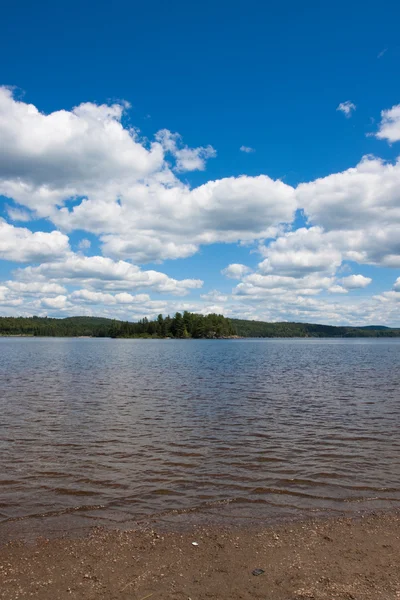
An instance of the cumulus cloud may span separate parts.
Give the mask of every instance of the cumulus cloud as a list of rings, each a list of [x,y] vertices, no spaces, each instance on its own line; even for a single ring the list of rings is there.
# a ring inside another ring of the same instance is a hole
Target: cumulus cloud
[[[387,292],[383,292],[380,296],[376,296],[376,300],[377,299],[385,303],[390,303],[391,306],[395,303],[400,302],[400,293],[396,291],[385,291]]]
[[[28,222],[32,220],[32,214],[28,211],[24,209],[15,207],[13,206],[7,206],[6,209],[9,219],[13,221],[26,222]]]
[[[240,151],[246,153],[251,153],[255,152],[255,149],[251,147],[243,145],[240,147]]]
[[[58,284],[50,284],[43,282],[30,282],[28,283],[10,280],[0,286],[0,304],[2,315],[8,314],[13,315],[16,313],[20,315],[28,315],[37,314],[43,306],[42,301],[51,299],[57,296],[64,296],[67,292],[66,288]]]
[[[281,296],[294,291],[305,296],[315,295],[326,289],[330,288],[334,282],[333,277],[323,276],[319,274],[312,274],[302,277],[298,277],[279,275],[265,275],[261,273],[254,273],[244,277],[243,281],[234,288],[234,293],[243,296],[262,297],[266,295],[270,295]]]
[[[200,245],[222,242],[247,241],[266,237],[272,226],[292,219],[295,208],[294,189],[280,181],[275,181],[264,175],[254,177],[232,177],[208,182],[192,190],[186,185],[169,187],[154,181],[147,184],[139,183],[127,189],[118,202],[114,199],[109,201],[86,199],[69,211],[66,207],[53,216],[53,221],[60,227],[67,229],[85,229],[99,234],[104,245],[104,252],[118,258],[129,258],[136,262],[148,262],[170,258],[180,258],[189,256],[197,251]]]
[[[349,291],[342,286],[337,284],[335,284],[328,288],[328,291],[333,294],[344,294],[348,292]]]
[[[50,233],[40,232],[32,232],[26,228],[16,227],[7,223],[3,220],[0,220],[0,259],[18,262],[41,262],[64,256],[69,250],[69,241],[68,237],[58,231],[54,231]]]
[[[367,155],[354,167],[293,187],[265,175],[226,177],[192,187],[181,173],[205,169],[206,161],[217,154],[211,145],[189,148],[180,135],[164,129],[155,134],[153,141],[141,137],[137,129],[126,127],[123,116],[130,106],[123,102],[110,105],[82,104],[75,108],[43,114],[34,106],[15,99],[11,91],[0,87],[0,193],[8,197],[5,208],[9,220],[27,223],[34,218],[44,218],[61,231],[35,232],[0,221],[0,258],[30,264],[15,271],[14,279],[0,283],[1,310],[29,314],[96,314],[133,318],[186,309],[205,313],[211,310],[248,318],[287,319],[314,319],[337,322],[397,319],[400,284],[398,279],[392,290],[384,290],[372,299],[348,291],[368,286],[370,279],[361,275],[343,276],[343,261],[400,269],[400,161],[389,162]],[[239,243],[261,253],[261,261],[254,270],[239,262],[228,265],[221,274],[238,282],[232,293],[206,290],[198,299],[180,300],[203,286],[199,279],[175,279],[157,270],[140,268],[139,264],[191,257],[205,244]],[[400,105],[383,112],[377,137],[392,142],[399,140]],[[96,235],[103,256],[84,257],[91,243],[80,232]],[[291,231],[295,210],[303,209],[306,226]],[[71,251],[67,234],[78,229],[80,233],[77,255]],[[352,102],[339,104],[338,110],[349,117],[356,108]],[[254,150],[248,146],[241,146],[243,153]],[[151,298],[153,293],[173,298]]]
[[[324,243],[328,242],[343,250],[347,259],[362,263],[368,263],[393,267],[400,266],[400,239],[398,234],[400,223],[400,160],[391,163],[372,157],[365,157],[357,166],[342,172],[333,174],[298,186],[296,193],[299,205],[303,207],[309,220],[325,230]]]
[[[34,106],[14,99],[11,90],[3,87],[0,91],[0,137],[2,141],[0,149],[0,192],[33,209],[41,216],[47,216],[54,206],[80,194],[86,186],[96,186],[108,178],[115,180],[122,177],[145,177],[161,169],[163,165],[163,151],[160,144],[154,143],[148,149],[136,139],[135,131],[124,128],[120,121],[127,104],[99,105],[84,103],[70,111],[62,110],[45,115]]]
[[[379,129],[375,136],[379,139],[385,139],[391,143],[395,142],[400,141],[400,103],[387,110],[382,110],[381,115],[382,119],[379,125]]]
[[[138,294],[134,295],[124,292],[114,294],[99,292],[93,290],[83,289],[72,292],[70,296],[71,300],[83,301],[92,304],[103,304],[108,305],[123,304],[139,304],[143,305],[149,302],[150,298],[149,294]]]
[[[343,278],[338,281],[345,289],[355,289],[364,288],[369,285],[372,281],[372,279],[359,274],[355,275],[351,275]]]
[[[103,253],[114,258],[123,258],[128,257],[137,263],[158,262],[169,259],[185,258],[191,256],[197,252],[200,244],[186,243],[184,238],[176,241],[170,241],[168,236],[161,232],[157,235],[137,234],[134,238],[124,237],[117,235],[106,235],[102,236],[102,247]]]
[[[35,281],[29,282],[24,282],[11,280],[5,282],[7,289],[13,292],[25,295],[49,294],[60,295],[66,294],[67,291],[65,287],[60,285],[56,283],[36,282]]]
[[[399,202],[400,160],[393,164],[373,157],[365,157],[357,166],[298,186],[297,191],[298,202],[305,210],[311,221],[317,223],[326,230],[351,230],[355,225],[361,228],[377,223],[390,224],[395,217],[396,221],[400,216]]]
[[[341,102],[338,106],[336,110],[341,112],[347,117],[345,118],[350,118],[352,112],[356,110],[356,105],[350,101],[344,101],[346,102]]]
[[[55,297],[46,298],[48,297],[46,297],[41,299],[40,303],[43,308],[47,308],[60,310],[66,308],[68,305],[68,301],[66,296],[64,295],[59,295]]]
[[[197,251],[200,245],[221,242],[236,242],[262,238],[269,229],[292,219],[296,204],[293,188],[268,176],[227,178],[208,182],[194,189],[176,177],[173,171],[203,169],[207,158],[216,155],[212,146],[190,148],[182,144],[181,137],[166,130],[159,131],[152,143],[140,138],[136,130],[124,128],[121,119],[126,108],[124,104],[105,105],[83,104],[69,111],[63,110],[46,115],[33,106],[14,99],[10,90],[0,87],[0,193],[33,211],[37,216],[49,218],[56,226],[68,231],[79,229],[100,235],[104,245],[103,251],[115,257],[143,262],[186,257]],[[169,158],[176,162],[170,167]]]
[[[272,272],[294,277],[302,277],[307,274],[317,272],[324,272],[333,274],[340,265],[342,261],[342,255],[339,249],[332,243],[328,239],[324,239],[324,234],[322,228],[318,227],[309,228],[301,228],[293,232],[286,233],[273,242],[263,250],[263,254],[267,257],[259,265],[260,272],[266,274]]]
[[[31,266],[16,270],[16,278],[21,281],[36,281],[59,282],[67,284],[85,283],[92,287],[97,288],[118,290],[135,289],[150,289],[154,291],[177,295],[185,295],[192,289],[202,288],[203,282],[198,279],[188,279],[178,280],[169,277],[163,273],[153,270],[143,271],[139,267],[124,261],[114,261],[110,258],[99,256],[86,257],[82,255],[70,253],[65,259],[59,261],[44,263],[35,267]]]
[[[251,271],[251,269],[245,265],[236,263],[232,263],[222,270],[221,273],[227,277],[233,279],[241,279],[243,276]]]

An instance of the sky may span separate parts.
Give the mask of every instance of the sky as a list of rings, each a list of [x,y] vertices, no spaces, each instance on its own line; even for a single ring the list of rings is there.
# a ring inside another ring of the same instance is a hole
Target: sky
[[[308,322],[341,325],[400,325],[400,43],[398,33],[400,3],[393,1],[281,1],[230,0],[119,2],[60,0],[35,3],[18,0],[3,6],[0,75],[0,315],[61,317],[77,315],[103,316],[133,321],[186,310],[255,320]]]

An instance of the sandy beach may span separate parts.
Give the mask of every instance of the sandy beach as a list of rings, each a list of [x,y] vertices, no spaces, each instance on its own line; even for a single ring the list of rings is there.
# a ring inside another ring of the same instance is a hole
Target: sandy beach
[[[266,600],[369,600],[394,600],[400,598],[400,514],[393,513],[349,519],[337,519],[289,523],[275,527],[243,528],[195,527],[185,532],[165,532],[150,528],[144,531],[107,531],[95,528],[82,538],[37,539],[34,543],[11,542],[0,547],[0,599],[5,600],[36,598],[41,600],[72,599],[90,600],[96,598],[142,600],[148,599],[205,600],[261,599]]]

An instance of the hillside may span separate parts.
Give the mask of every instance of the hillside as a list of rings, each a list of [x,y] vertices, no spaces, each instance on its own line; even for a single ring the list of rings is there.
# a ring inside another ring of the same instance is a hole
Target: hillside
[[[315,324],[283,322],[275,323],[232,319],[231,322],[237,333],[241,337],[260,337],[264,338],[273,337],[373,337],[396,337],[400,336],[400,329],[395,329],[379,326],[354,327],[344,326],[335,326]]]

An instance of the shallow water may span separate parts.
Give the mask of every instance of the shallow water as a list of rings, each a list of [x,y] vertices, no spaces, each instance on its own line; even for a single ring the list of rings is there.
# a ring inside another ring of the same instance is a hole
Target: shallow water
[[[166,523],[182,520],[233,520],[237,523],[321,514],[345,514],[400,506],[400,340],[232,340],[210,341],[0,338],[0,530],[41,531],[62,528],[72,530],[89,525],[128,526],[151,518]]]

